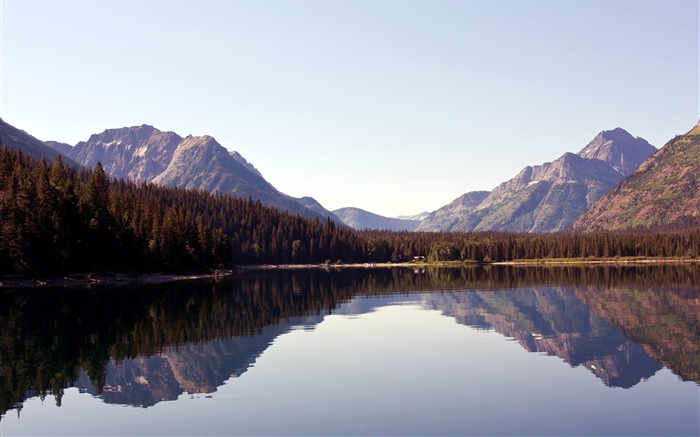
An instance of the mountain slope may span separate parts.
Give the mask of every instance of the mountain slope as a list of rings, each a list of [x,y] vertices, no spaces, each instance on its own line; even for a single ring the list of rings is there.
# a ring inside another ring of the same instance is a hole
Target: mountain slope
[[[449,204],[427,215],[416,228],[417,231],[453,230],[461,218],[465,217],[475,210],[478,205],[489,195],[489,191],[477,191],[473,192],[469,192],[459,197]]]
[[[641,138],[635,138],[621,128],[601,132],[577,154],[567,153],[556,160],[539,165],[526,167],[513,178],[499,185],[475,205],[464,198],[460,198],[434,212],[419,225],[417,230],[428,231],[481,231],[492,230],[518,232],[555,232],[569,228],[580,215],[615,184],[657,149]]]
[[[34,137],[22,130],[16,128],[0,118],[0,140],[3,146],[16,150],[19,150],[37,160],[45,158],[48,163],[53,162],[54,158],[61,152],[64,163],[78,167],[76,162],[68,158],[66,154],[50,147],[42,141]]]
[[[700,121],[691,131],[670,141],[662,148],[594,204],[572,227],[577,231],[613,230],[640,227],[680,227],[700,225]]]
[[[217,192],[258,199],[264,204],[307,217],[328,217],[339,222],[339,218],[325,209],[316,202],[313,208],[306,207],[304,203],[282,193],[266,181],[259,171],[237,152],[230,152],[209,136],[188,136],[184,138],[173,132],[162,131],[146,124],[138,126],[106,130],[73,147],[55,142],[47,143],[59,150],[67,151],[67,155],[83,165],[92,168],[100,161],[107,173],[115,177],[156,183],[167,186],[195,189],[203,189],[210,192]]]
[[[359,208],[347,207],[333,211],[345,224],[357,230],[368,229],[399,231],[413,231],[420,222],[417,220],[407,220],[387,217],[372,213]]]

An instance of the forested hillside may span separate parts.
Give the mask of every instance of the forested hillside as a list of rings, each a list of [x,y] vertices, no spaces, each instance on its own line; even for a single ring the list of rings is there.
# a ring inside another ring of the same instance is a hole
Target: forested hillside
[[[678,136],[670,141],[660,150],[647,160],[634,172],[618,184],[586,211],[573,226],[574,231],[592,231],[618,229],[678,227],[700,227],[700,122],[685,135]]]
[[[95,271],[125,272],[168,271],[199,271],[225,266],[264,263],[368,262],[395,262],[412,260],[414,256],[425,256],[432,261],[452,261],[494,262],[523,259],[613,257],[697,257],[700,253],[700,228],[675,231],[576,234],[562,233],[543,235],[489,232],[479,233],[426,233],[378,231],[355,231],[328,220],[308,219],[263,206],[260,202],[231,196],[108,178],[100,164],[93,169],[75,169],[64,164],[59,156],[50,164],[43,158],[37,161],[20,152],[0,147],[0,274],[51,275]]]

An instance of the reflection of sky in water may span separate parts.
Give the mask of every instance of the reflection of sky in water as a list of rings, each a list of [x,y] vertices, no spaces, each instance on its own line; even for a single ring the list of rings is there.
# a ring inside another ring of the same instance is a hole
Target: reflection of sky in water
[[[161,402],[147,409],[110,405],[70,388],[57,409],[52,398],[26,400],[19,422],[15,411],[9,411],[1,423],[3,435],[34,434],[94,435],[98,434],[205,435],[312,435],[375,435],[379,434],[412,435],[697,435],[700,404],[700,388],[692,382],[682,382],[666,368],[630,389],[608,388],[584,366],[572,367],[556,357],[527,352],[517,343],[497,333],[464,326],[421,303],[419,295],[378,298],[357,297],[326,317],[313,330],[295,329],[276,338],[248,370],[237,378],[231,378],[212,395],[182,395],[177,402]]]

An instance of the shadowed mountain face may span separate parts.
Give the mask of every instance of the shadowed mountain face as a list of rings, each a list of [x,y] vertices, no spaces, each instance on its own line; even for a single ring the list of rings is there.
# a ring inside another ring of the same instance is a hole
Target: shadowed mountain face
[[[554,232],[567,229],[597,200],[626,175],[657,149],[640,138],[635,138],[621,128],[610,131],[601,132],[577,154],[567,153],[551,163],[526,167],[512,179],[501,184],[481,199],[483,192],[468,193],[450,204],[434,212],[416,228],[420,231],[482,231],[491,230],[521,232]]]
[[[237,152],[230,152],[209,136],[188,136],[184,138],[173,132],[164,132],[146,124],[127,128],[109,129],[71,147],[65,144],[54,142],[46,142],[84,166],[92,168],[100,161],[107,173],[114,177],[157,183],[163,185],[217,192],[258,199],[264,204],[307,217],[328,217],[340,223],[337,217],[319,205],[311,209],[295,199],[280,192],[265,180],[259,171]]]
[[[576,231],[616,230],[642,227],[646,228],[665,227],[685,227],[700,226],[700,122],[687,134],[675,138],[647,160],[594,204],[588,211],[577,220],[572,228]]]
[[[69,165],[78,166],[76,162],[68,158],[64,148],[57,147],[56,149],[53,148],[22,130],[18,129],[11,125],[0,119],[0,141],[4,147],[16,150],[20,150],[29,156],[37,160],[44,158],[48,163],[53,162],[54,158],[60,153],[64,162]]]
[[[21,407],[24,398],[53,393],[59,403],[65,387],[75,386],[102,398],[105,402],[147,406],[188,393],[211,393],[229,378],[242,375],[277,337],[297,327],[309,329],[321,323],[325,314],[361,314],[393,302],[418,300],[462,324],[481,329],[492,329],[519,342],[528,351],[558,356],[572,366],[583,366],[609,386],[630,387],[659,370],[661,362],[684,379],[700,382],[699,273],[694,266],[662,266],[632,267],[563,267],[559,268],[498,266],[466,269],[352,269],[327,272],[320,270],[253,272],[222,282],[200,281],[172,284],[129,286],[89,289],[34,290],[0,294],[0,412]]]

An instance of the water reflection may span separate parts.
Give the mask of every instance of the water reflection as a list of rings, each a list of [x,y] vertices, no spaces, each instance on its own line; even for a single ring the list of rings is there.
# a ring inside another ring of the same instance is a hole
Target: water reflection
[[[0,412],[20,408],[26,398],[54,394],[59,405],[64,388],[75,386],[108,402],[146,407],[188,393],[211,393],[232,376],[241,376],[276,337],[300,325],[311,329],[333,311],[361,313],[371,311],[383,301],[364,297],[409,295],[465,325],[492,330],[517,340],[528,351],[558,356],[572,366],[584,366],[609,386],[630,387],[658,371],[664,364],[683,379],[700,383],[700,292],[696,284],[700,283],[697,266],[666,266],[525,268],[508,266],[461,269],[427,269],[417,272],[407,269],[276,271],[244,274],[222,283],[205,281],[159,285],[104,287],[92,289],[48,289],[0,293]]]
[[[604,320],[594,315],[572,292],[570,287],[547,287],[515,290],[506,292],[493,291],[455,292],[423,295],[423,299],[433,308],[456,319],[459,323],[484,329],[492,329],[499,333],[516,340],[525,350],[557,356],[572,366],[584,366],[604,382],[606,386],[628,388],[651,376],[663,367],[653,359],[636,343],[629,340]]]

